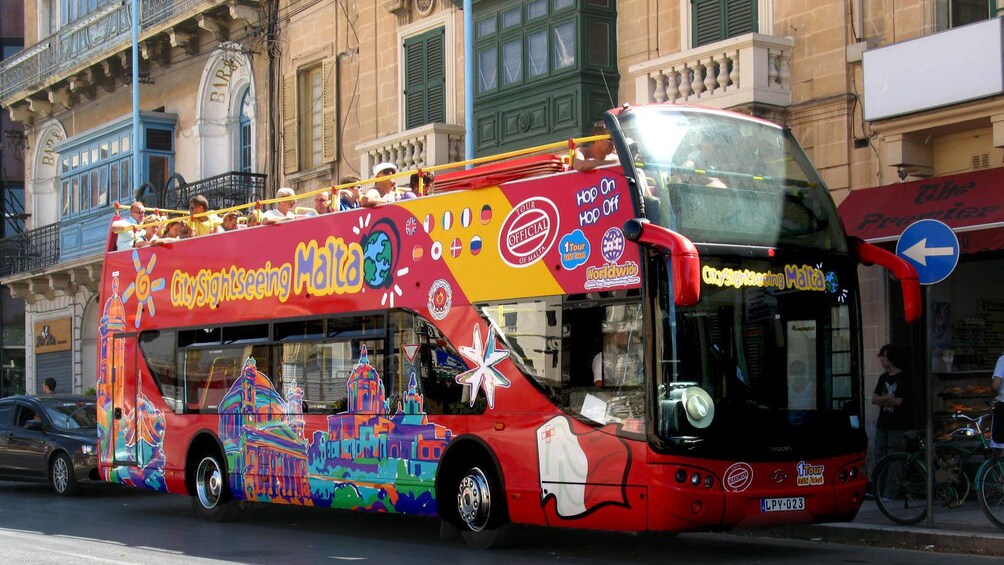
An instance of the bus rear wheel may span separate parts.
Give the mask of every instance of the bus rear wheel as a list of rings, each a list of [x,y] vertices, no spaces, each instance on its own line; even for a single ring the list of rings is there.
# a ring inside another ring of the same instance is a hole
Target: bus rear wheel
[[[231,521],[240,514],[239,504],[231,499],[228,480],[225,470],[216,455],[206,455],[199,463],[196,469],[194,478],[195,492],[192,498],[193,508],[196,514],[206,521],[217,522]]]
[[[469,546],[481,549],[500,547],[505,545],[510,527],[505,510],[505,502],[501,484],[493,470],[487,465],[471,466],[465,473],[460,474],[456,487],[456,513],[459,518],[461,536]]]

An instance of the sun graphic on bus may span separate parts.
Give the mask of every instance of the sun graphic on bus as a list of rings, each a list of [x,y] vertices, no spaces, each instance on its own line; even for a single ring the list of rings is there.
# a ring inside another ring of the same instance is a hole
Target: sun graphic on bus
[[[148,309],[151,317],[156,315],[156,309],[152,294],[165,288],[165,278],[151,280],[151,275],[157,260],[156,254],[152,255],[147,265],[144,267],[140,260],[138,251],[134,250],[132,256],[133,264],[136,271],[136,279],[124,291],[122,299],[125,304],[134,293],[137,299],[137,306],[135,320],[135,327],[140,328],[144,308]]]

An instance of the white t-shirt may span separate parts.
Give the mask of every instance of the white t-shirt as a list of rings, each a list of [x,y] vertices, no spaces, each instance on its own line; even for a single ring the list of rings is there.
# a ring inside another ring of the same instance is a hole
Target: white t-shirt
[[[1004,379],[1004,355],[1002,355],[998,358],[993,374],[993,378],[999,378]],[[1000,402],[1004,402],[1004,385],[1002,385],[997,394],[996,399]]]
[[[116,245],[117,250],[130,249],[134,247],[134,243],[136,240],[137,233],[131,225],[130,227],[118,233]],[[138,225],[138,222],[130,216],[123,218],[133,226]]]
[[[264,220],[269,218],[276,219],[294,219],[295,217],[292,211],[289,211],[284,214],[277,209],[273,208],[266,211],[262,216]]]

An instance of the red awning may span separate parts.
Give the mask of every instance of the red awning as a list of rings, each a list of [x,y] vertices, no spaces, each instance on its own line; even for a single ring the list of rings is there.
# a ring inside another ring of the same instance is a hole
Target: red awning
[[[838,207],[839,213],[848,234],[872,242],[894,241],[912,223],[921,219],[936,219],[950,226],[958,234],[963,254],[1004,248],[1004,204],[1004,167],[853,191]]]

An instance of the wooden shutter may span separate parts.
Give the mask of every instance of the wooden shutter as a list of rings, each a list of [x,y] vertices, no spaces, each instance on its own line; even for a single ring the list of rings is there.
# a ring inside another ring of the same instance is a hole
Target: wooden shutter
[[[283,80],[282,118],[283,122],[282,140],[283,144],[283,171],[287,174],[299,171],[299,153],[298,149],[299,143],[297,112],[298,108],[297,89],[297,73],[286,74]]]
[[[445,123],[446,119],[445,112],[445,55],[444,51],[445,37],[445,28],[440,28],[431,32],[425,44],[427,81],[427,112],[426,123]]]
[[[692,10],[692,34],[693,48],[737,36],[758,31],[757,14],[757,0],[691,0]]]
[[[445,122],[445,28],[438,28],[426,33],[407,39],[404,46],[405,56],[405,128],[409,129],[429,123]]]
[[[725,38],[729,38],[758,31],[756,5],[756,0],[726,0],[725,15]]]
[[[421,36],[405,40],[405,89],[404,93],[405,101],[405,130],[425,124],[425,76],[424,43]]]
[[[322,67],[322,161],[331,162],[337,160],[338,144],[337,87],[337,83],[336,59],[324,60]]]
[[[696,47],[714,42],[723,39],[722,30],[722,0],[692,0],[692,47]]]

